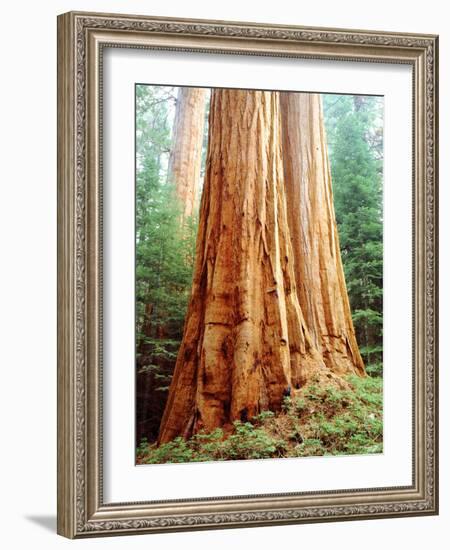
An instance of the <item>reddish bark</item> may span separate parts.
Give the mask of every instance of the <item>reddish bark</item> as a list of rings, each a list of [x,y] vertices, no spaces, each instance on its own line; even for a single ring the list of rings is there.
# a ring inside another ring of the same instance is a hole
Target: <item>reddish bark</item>
[[[180,87],[178,93],[172,140],[172,148],[169,160],[169,181],[175,184],[176,195],[179,199],[182,209],[182,219],[185,219],[193,214],[198,194],[200,182],[203,136],[205,120],[206,96],[206,89],[200,88]]]
[[[192,293],[185,324],[185,328],[166,407],[161,423],[159,443],[164,443],[179,435],[187,437],[203,429],[208,431],[236,420],[245,420],[266,409],[279,410],[286,390],[300,388],[311,375],[330,376],[308,333],[296,293],[293,254],[287,219],[281,152],[281,131],[278,93],[236,90],[213,90],[210,112],[208,157],[200,214]]]
[[[289,206],[288,219],[295,260],[295,274],[298,298],[305,317],[306,323],[314,344],[322,355],[326,365],[335,373],[341,375],[350,373],[365,374],[365,370],[356,339],[342,265],[337,227],[333,202],[332,184],[320,94],[304,93],[280,93],[282,119],[283,159],[287,202]]]

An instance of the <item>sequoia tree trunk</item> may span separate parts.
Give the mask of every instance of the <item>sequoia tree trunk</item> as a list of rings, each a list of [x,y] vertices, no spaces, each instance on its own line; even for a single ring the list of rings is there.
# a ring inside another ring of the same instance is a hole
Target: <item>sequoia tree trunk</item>
[[[160,427],[159,443],[167,442],[179,435],[188,437],[202,429],[209,431],[237,420],[245,421],[263,410],[279,410],[285,394],[299,388],[315,373],[330,376],[308,333],[296,293],[293,255],[287,220],[281,152],[281,132],[278,93],[240,90],[214,90],[212,94],[209,123],[209,145],[204,186],[201,203],[192,293],[185,323],[184,333],[165,410]]]
[[[337,227],[333,202],[332,184],[320,94],[288,93],[282,92],[280,96],[282,119],[283,155],[286,195],[288,206],[288,220],[295,260],[295,276],[298,297],[312,341],[321,354],[328,368],[338,375],[353,373],[364,375],[365,370],[356,339],[342,265]]]
[[[180,87],[178,93],[173,130],[172,147],[169,159],[168,174],[169,180],[175,185],[176,195],[180,201],[182,212],[182,219],[185,219],[193,214],[199,189],[201,168],[203,138],[205,118],[206,94],[206,89],[198,88]]]

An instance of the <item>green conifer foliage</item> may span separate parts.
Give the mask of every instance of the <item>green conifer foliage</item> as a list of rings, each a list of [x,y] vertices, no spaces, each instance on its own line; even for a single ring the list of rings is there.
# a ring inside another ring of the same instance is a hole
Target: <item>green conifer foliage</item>
[[[323,95],[333,183],[334,201],[339,232],[342,257],[358,342],[369,373],[380,374],[382,370],[382,346],[383,258],[382,164],[383,154],[383,99],[379,97]]]

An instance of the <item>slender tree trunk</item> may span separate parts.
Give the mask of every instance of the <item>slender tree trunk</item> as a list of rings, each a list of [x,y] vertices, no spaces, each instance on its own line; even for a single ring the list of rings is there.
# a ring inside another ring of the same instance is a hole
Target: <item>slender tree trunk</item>
[[[350,373],[366,374],[355,336],[341,258],[333,201],[332,185],[320,94],[281,93],[280,98],[282,117],[283,159],[287,202],[289,206],[288,219],[295,259],[295,276],[299,301],[314,344],[321,353],[328,368],[338,375]]]
[[[176,194],[182,206],[182,219],[185,219],[193,214],[200,182],[203,136],[205,120],[206,94],[206,89],[199,88],[179,87],[173,130],[172,148],[169,160],[168,174],[169,180],[175,184]]]
[[[141,329],[142,336],[137,346],[138,362],[139,367],[147,363],[151,355],[152,345],[146,340],[152,337],[152,316],[154,307],[152,303],[145,303],[144,314]]]
[[[287,220],[281,153],[281,134],[278,93],[236,90],[214,90],[212,94],[209,123],[209,145],[204,187],[201,203],[192,293],[185,324],[185,328],[166,407],[161,424],[159,442],[164,443],[179,435],[188,437],[202,429],[209,431],[238,419],[244,421],[265,409],[279,410],[287,390],[299,388],[314,374],[331,377],[310,338],[296,294],[293,255]]]

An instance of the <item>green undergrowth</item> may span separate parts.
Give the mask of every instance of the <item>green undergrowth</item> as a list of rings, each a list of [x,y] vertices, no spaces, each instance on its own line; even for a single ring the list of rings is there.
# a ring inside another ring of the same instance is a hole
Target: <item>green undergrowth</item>
[[[180,437],[158,447],[143,440],[137,450],[137,462],[141,464],[174,463],[314,456],[335,455],[370,454],[383,452],[382,437],[383,433],[382,414],[382,377],[363,377],[352,376],[347,377],[348,387],[341,389],[334,385],[320,386],[313,382],[306,386],[294,397],[286,397],[280,412],[264,411],[247,422],[234,422],[231,434],[219,428],[210,433],[199,433],[187,440]]]

